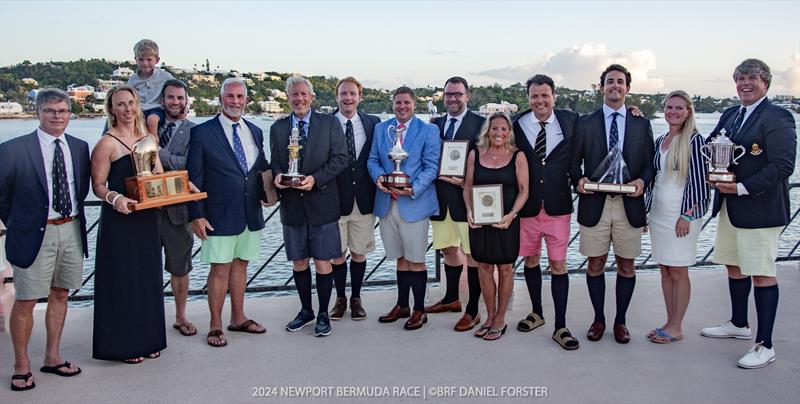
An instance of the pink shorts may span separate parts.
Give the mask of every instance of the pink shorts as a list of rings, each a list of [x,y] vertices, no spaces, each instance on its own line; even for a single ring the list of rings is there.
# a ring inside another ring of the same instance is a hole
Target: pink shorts
[[[551,216],[545,213],[543,206],[538,215],[534,217],[520,218],[520,256],[539,256],[541,252],[542,237],[546,242],[548,259],[556,261],[561,261],[565,260],[570,233],[570,226],[571,214],[555,216]]]

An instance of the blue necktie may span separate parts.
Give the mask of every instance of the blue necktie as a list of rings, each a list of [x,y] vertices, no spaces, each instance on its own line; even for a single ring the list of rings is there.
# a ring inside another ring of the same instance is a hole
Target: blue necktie
[[[354,130],[353,125],[351,120],[347,120],[345,134],[347,143],[348,153],[350,160],[351,164],[356,161],[357,157],[356,152],[354,136]]]
[[[618,142],[618,135],[617,116],[620,115],[617,111],[612,114],[612,121],[610,129],[609,143],[608,147],[609,151],[615,147]]]
[[[244,150],[243,145],[239,136],[238,131],[239,123],[235,123],[233,126],[233,132],[232,136],[233,140],[234,152],[241,170],[246,175],[248,171],[248,166]]]
[[[65,160],[60,144],[60,139],[55,139],[55,146],[52,170],[53,195],[52,202],[52,208],[64,218],[69,217],[72,209],[70,193],[68,183]]]
[[[740,130],[743,123],[744,118],[746,111],[746,107],[740,107],[739,111],[736,117],[729,138],[733,139],[737,136]]]
[[[455,126],[456,122],[457,124],[457,119],[455,118],[451,118],[450,120],[450,124],[445,134],[445,140],[451,140],[454,138]]]
[[[305,126],[306,122],[301,120],[298,122],[299,138],[298,144],[303,147],[299,151],[298,165],[301,169],[305,151],[305,147],[307,139],[306,135]]]

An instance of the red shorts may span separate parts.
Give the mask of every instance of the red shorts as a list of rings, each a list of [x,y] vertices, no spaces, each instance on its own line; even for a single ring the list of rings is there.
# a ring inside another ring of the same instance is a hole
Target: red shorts
[[[545,238],[547,249],[547,256],[549,260],[562,261],[566,259],[567,248],[570,235],[570,226],[571,214],[553,216],[547,215],[543,206],[536,217],[520,218],[520,256],[539,256],[541,253],[541,246],[542,238]]]

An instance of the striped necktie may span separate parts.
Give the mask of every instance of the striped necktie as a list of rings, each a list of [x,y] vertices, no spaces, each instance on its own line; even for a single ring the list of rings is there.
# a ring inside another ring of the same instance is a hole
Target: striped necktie
[[[744,117],[746,113],[746,107],[742,106],[739,110],[736,117],[731,131],[730,138],[733,139],[737,136],[740,130],[743,123]]]
[[[541,129],[537,135],[534,150],[536,155],[540,160],[544,161],[546,152],[546,132],[545,128],[546,122],[541,121],[543,122],[539,122]]]
[[[618,136],[617,116],[621,114],[615,111],[612,115],[612,121],[610,129],[609,143],[608,147],[609,151],[615,147],[619,140]]]

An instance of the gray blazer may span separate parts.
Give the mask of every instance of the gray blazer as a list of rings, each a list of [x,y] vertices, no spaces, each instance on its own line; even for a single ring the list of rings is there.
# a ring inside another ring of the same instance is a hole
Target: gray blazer
[[[190,133],[190,129],[197,125],[187,119],[181,124],[173,135],[166,147],[159,149],[159,157],[165,171],[186,170],[186,160],[188,152]],[[189,222],[188,213],[186,204],[171,205],[164,208],[171,222],[175,225],[182,225]]]

